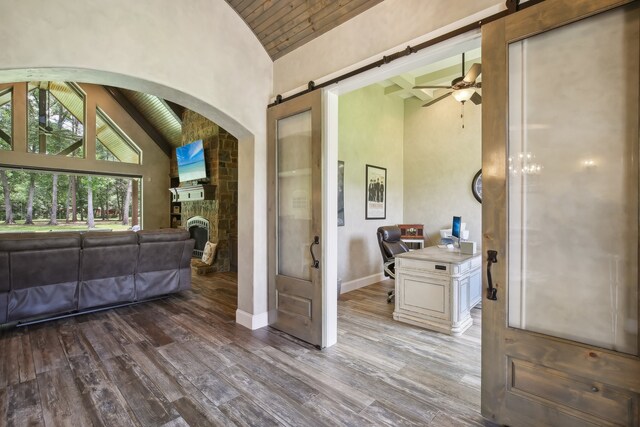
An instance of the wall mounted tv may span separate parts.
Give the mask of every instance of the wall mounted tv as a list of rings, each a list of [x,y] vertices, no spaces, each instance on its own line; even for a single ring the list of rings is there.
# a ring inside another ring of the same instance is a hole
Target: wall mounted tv
[[[179,177],[180,182],[191,181],[202,179],[207,177],[203,145],[202,140],[198,140],[176,149],[176,153]]]

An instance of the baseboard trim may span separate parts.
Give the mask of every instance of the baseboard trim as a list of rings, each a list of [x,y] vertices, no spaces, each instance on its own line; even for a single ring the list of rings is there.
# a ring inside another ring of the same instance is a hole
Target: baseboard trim
[[[253,330],[258,329],[264,327],[268,325],[268,312],[261,313],[256,315],[253,315],[237,308],[236,313],[236,323],[249,329]]]
[[[358,279],[343,283],[342,286],[341,294],[348,292],[370,285],[381,281],[385,279],[384,273],[379,273],[364,277]]]

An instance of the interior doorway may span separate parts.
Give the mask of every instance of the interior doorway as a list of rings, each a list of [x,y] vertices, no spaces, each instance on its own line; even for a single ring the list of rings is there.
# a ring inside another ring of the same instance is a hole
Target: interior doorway
[[[432,82],[439,83],[447,82],[450,75],[460,76],[462,53],[466,53],[466,69],[479,60],[480,31],[473,31],[385,66],[351,78],[326,91],[327,116],[325,133],[327,141],[327,176],[338,175],[338,162],[344,175],[345,197],[344,215],[341,226],[327,230],[327,247],[335,246],[336,250],[329,253],[325,262],[336,267],[336,278],[327,275],[327,284],[339,283],[343,293],[384,279],[381,273],[382,261],[375,234],[378,226],[406,222],[405,208],[407,198],[417,201],[416,208],[406,209],[418,218],[427,198],[421,195],[420,180],[408,189],[403,162],[406,157],[418,164],[411,168],[418,169],[427,154],[408,151],[404,139],[410,133],[412,138],[411,143],[416,143],[424,131],[419,125],[407,133],[403,117],[389,117],[385,112],[389,111],[397,116],[398,105],[410,104],[414,122],[420,122],[420,113],[427,110],[421,106],[448,91],[435,89],[425,93],[413,89],[418,75],[434,74]],[[386,212],[383,219],[366,220],[364,195],[365,163],[364,158],[373,158],[370,162],[387,170]],[[480,142],[473,153],[466,174],[444,169],[439,164],[434,173],[450,181],[459,180],[461,192],[468,196],[469,211],[478,211],[477,215],[467,214],[468,229],[474,229],[474,236],[479,240],[480,226],[480,204],[472,197],[471,184],[480,167]],[[439,102],[433,107],[441,107],[440,117],[447,114],[455,129],[454,139],[459,139],[464,130],[467,134],[480,130],[470,128],[472,115],[477,122],[480,116],[480,106],[462,106],[450,97]],[[451,228],[451,218],[457,209],[452,208],[441,214],[440,219],[431,218],[439,206],[428,206],[430,219],[424,219],[427,235],[425,245],[437,245],[440,240],[439,229]],[[379,121],[367,130],[368,117],[364,117],[363,108],[375,95],[387,105],[376,105]],[[327,204],[325,211],[327,216],[333,215],[337,207]],[[356,260],[349,255],[365,252],[365,257]],[[349,120],[343,119],[345,103],[349,111]],[[410,100],[411,92],[419,92],[421,97]],[[444,151],[454,149],[450,144],[441,144]],[[371,147],[371,138],[378,138],[377,147]],[[331,202],[337,197],[330,194],[326,201]],[[353,277],[346,274],[347,269],[355,271]],[[399,93],[396,100],[388,94]],[[380,129],[385,129],[386,134],[378,135]],[[442,198],[453,196],[450,192]],[[466,128],[462,127],[466,116]],[[351,122],[361,126],[351,126]],[[465,150],[462,144],[458,149]],[[345,231],[349,228],[356,231]]]
[[[377,227],[409,223],[424,225],[424,246],[435,246],[441,243],[440,229],[452,228],[452,216],[462,216],[470,234],[467,239],[479,242],[481,234],[481,204],[474,196],[472,184],[481,167],[481,106],[468,101],[463,104],[453,98],[447,88],[455,78],[461,77],[476,63],[481,63],[479,31],[442,44],[400,61],[344,82],[326,94],[329,113],[326,118],[328,141],[328,176],[339,175],[343,186],[336,191],[345,200],[336,202],[342,209],[335,231],[335,251],[329,251],[335,270],[338,296],[337,323],[339,341],[349,348],[343,351],[357,355],[357,344],[370,349],[369,355],[359,354],[365,361],[385,371],[386,351],[397,347],[396,359],[403,367],[394,372],[401,380],[414,381],[421,387],[432,388],[458,402],[467,411],[480,413],[480,371],[481,317],[479,308],[470,310],[473,325],[458,338],[392,320],[396,302],[386,303],[387,291],[394,289],[394,281],[382,275],[383,262],[376,236]],[[369,219],[367,196],[371,167],[385,171],[384,210],[379,219]],[[460,361],[463,368],[452,375],[454,369],[447,365],[450,356]],[[446,86],[427,90],[414,89],[415,85]],[[326,206],[325,215],[335,215],[337,208]],[[437,361],[436,352],[444,355]],[[333,286],[329,278],[326,286]],[[327,200],[334,200],[330,193]]]
[[[342,186],[338,191],[342,198],[342,216],[338,226],[338,276],[344,292],[381,280],[382,259],[376,236],[379,226],[401,225],[401,237],[406,245],[416,248],[435,246],[441,243],[441,230],[452,229],[452,217],[462,217],[463,239],[479,243],[481,234],[481,204],[472,190],[472,184],[481,167],[481,106],[468,99],[461,102],[455,99],[461,93],[451,89],[451,83],[461,79],[471,71],[481,70],[480,47],[454,54],[445,58],[349,92],[339,96],[338,157]],[[481,89],[471,86],[471,94],[481,102]],[[479,73],[471,84],[481,86],[481,77]]]

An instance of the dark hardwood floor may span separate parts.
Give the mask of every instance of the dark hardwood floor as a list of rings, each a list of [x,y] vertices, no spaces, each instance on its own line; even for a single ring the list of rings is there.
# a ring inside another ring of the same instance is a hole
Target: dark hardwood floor
[[[386,304],[386,292],[394,283],[387,281],[342,295],[339,304],[339,344],[321,351],[267,327],[253,332],[235,325],[236,276],[230,272],[206,276],[194,276],[194,290],[158,301],[36,325],[0,331],[0,425],[19,426],[37,425],[110,426],[142,425],[185,426],[233,425],[248,426],[307,426],[422,425],[445,426],[490,425],[480,417],[480,312],[474,308],[474,326],[459,339],[392,321],[393,304]]]

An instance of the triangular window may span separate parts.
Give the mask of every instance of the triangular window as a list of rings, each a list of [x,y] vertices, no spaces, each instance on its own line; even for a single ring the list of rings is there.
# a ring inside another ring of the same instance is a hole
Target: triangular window
[[[141,156],[141,151],[133,142],[100,108],[96,108],[96,159],[110,161],[127,163],[140,164]]]

